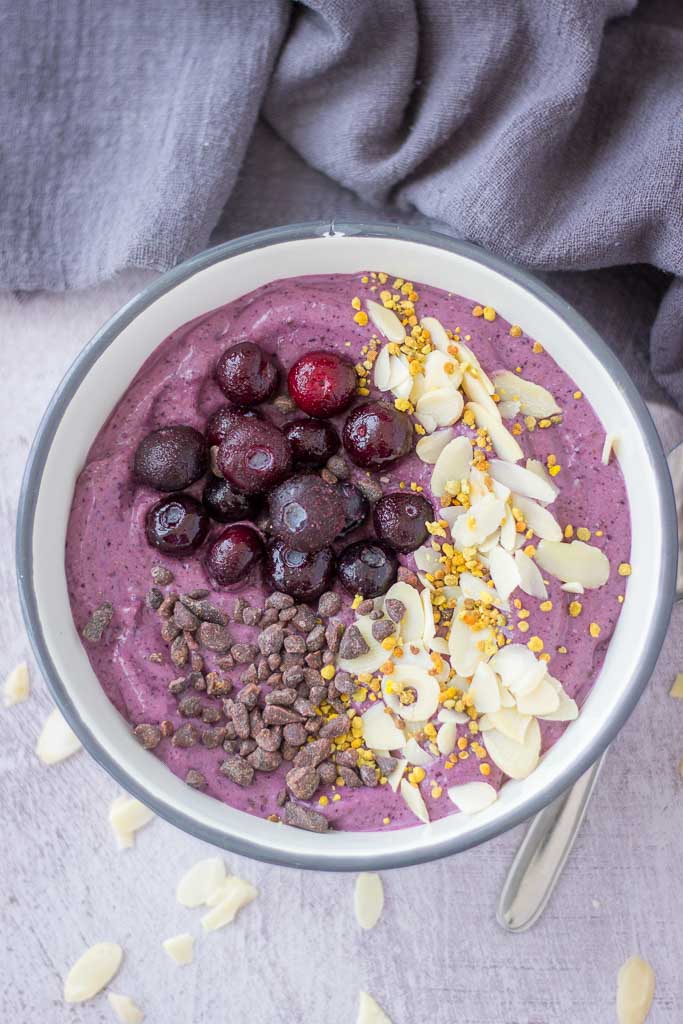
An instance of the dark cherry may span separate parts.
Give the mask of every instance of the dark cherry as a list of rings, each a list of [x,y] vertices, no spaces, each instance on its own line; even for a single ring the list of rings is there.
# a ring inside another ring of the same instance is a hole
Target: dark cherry
[[[288,387],[291,398],[303,411],[312,416],[322,418],[331,416],[348,408],[354,397],[357,381],[354,366],[349,359],[332,351],[316,350],[300,357],[292,366],[288,375]]]
[[[146,537],[150,545],[169,555],[182,556],[190,553],[200,546],[208,533],[210,521],[201,503],[189,494],[178,494],[163,498],[149,509],[146,516]]]
[[[220,358],[217,364],[215,374],[220,388],[230,401],[239,406],[251,406],[264,402],[272,396],[277,388],[279,380],[279,372],[275,363],[260,347],[249,341],[242,341],[227,349]]]
[[[331,549],[327,548],[311,553],[302,552],[291,548],[281,540],[273,540],[267,545],[264,565],[266,578],[274,589],[288,594],[299,601],[313,601],[330,588],[334,575],[334,555]]]
[[[344,527],[345,518],[337,489],[314,474],[307,473],[293,476],[274,489],[269,496],[270,520],[272,533],[291,547],[303,552],[316,551],[328,546]]]
[[[337,561],[337,574],[344,587],[352,594],[359,594],[364,598],[373,598],[385,593],[397,578],[398,562],[396,553],[383,541],[365,540],[348,545],[339,555]]]
[[[217,465],[224,478],[238,490],[246,494],[255,494],[270,490],[290,474],[292,463],[292,456],[290,444],[278,428],[267,420],[243,419],[232,428],[218,448]]]
[[[258,411],[250,409],[240,409],[227,404],[218,408],[208,420],[205,433],[209,446],[219,445],[225,438],[230,429],[238,422],[245,418],[261,418]]]
[[[345,422],[342,435],[344,447],[355,464],[368,469],[380,469],[411,452],[413,441],[413,429],[411,421],[407,414],[398,410],[392,405],[383,401],[367,402],[351,412]]]
[[[204,489],[202,499],[205,508],[212,519],[222,523],[231,523],[246,519],[253,520],[260,511],[262,503],[260,495],[246,495],[236,490],[229,481],[217,477],[211,476]]]
[[[295,462],[308,466],[315,467],[323,466],[327,460],[337,453],[341,445],[339,434],[331,422],[323,420],[310,419],[293,420],[283,428],[283,432],[289,441],[291,446]]]
[[[260,534],[255,528],[245,523],[240,523],[226,527],[210,545],[206,553],[205,565],[210,579],[220,587],[231,586],[239,582],[249,583],[249,576],[263,557],[264,547]]]
[[[206,442],[202,434],[191,426],[183,425],[171,425],[154,430],[141,440],[136,451],[134,461],[134,474],[139,481],[158,490],[167,492],[183,490],[203,475],[206,470],[208,462],[208,452]]]
[[[399,552],[405,553],[413,551],[425,543],[429,535],[425,522],[434,520],[434,510],[432,505],[422,494],[404,491],[389,494],[380,498],[374,508],[373,519],[377,536]]]
[[[341,497],[341,503],[345,519],[345,523],[338,536],[344,537],[364,523],[370,511],[370,505],[368,500],[362,492],[354,485],[347,481],[342,481],[337,484],[337,489]]]

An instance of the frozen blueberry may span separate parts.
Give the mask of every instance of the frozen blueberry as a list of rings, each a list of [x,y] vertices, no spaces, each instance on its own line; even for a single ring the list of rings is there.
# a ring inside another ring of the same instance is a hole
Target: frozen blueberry
[[[269,500],[271,530],[274,535],[297,550],[305,552],[315,551],[328,546],[344,527],[345,519],[337,489],[314,474],[299,474],[282,483],[271,492]]]
[[[157,490],[170,492],[182,490],[201,477],[206,470],[208,462],[208,452],[205,440],[200,432],[188,425],[170,425],[153,431],[143,438],[136,451],[134,461],[134,473],[137,480]]]
[[[274,487],[290,474],[292,462],[292,456],[290,444],[279,429],[267,420],[244,419],[234,425],[218,448],[217,461],[220,472],[236,489],[246,494],[262,493]]]
[[[413,440],[413,428],[409,416],[383,400],[366,403],[351,412],[345,422],[342,435],[344,447],[355,464],[366,469],[380,469],[411,452]]]
[[[288,387],[290,395],[299,408],[311,416],[325,418],[348,409],[354,397],[357,381],[354,366],[349,359],[332,351],[316,350],[301,356],[292,366],[288,375]]]
[[[228,526],[208,547],[205,563],[207,571],[212,581],[221,587],[230,586],[239,582],[248,583],[250,575],[263,557],[263,543],[259,532],[248,524],[242,523]]]
[[[257,516],[261,509],[261,499],[259,495],[248,495],[237,491],[229,481],[217,477],[211,476],[204,489],[202,496],[202,501],[209,515],[216,521],[223,523],[229,523],[247,519],[252,520]]]
[[[260,413],[253,409],[239,408],[226,404],[217,409],[208,420],[205,433],[208,445],[212,446],[219,445],[225,438],[234,425],[245,418],[260,419]]]
[[[337,485],[337,491],[340,496],[345,522],[338,536],[343,537],[350,533],[364,523],[370,511],[370,505],[364,494],[354,485],[347,481],[340,481]]]
[[[215,372],[218,385],[229,400],[239,406],[251,406],[264,402],[274,394],[278,385],[279,373],[274,361],[257,345],[247,340],[237,343],[225,351],[218,361]]]
[[[398,551],[404,553],[413,551],[425,543],[429,535],[426,524],[434,519],[434,510],[432,505],[422,494],[406,491],[388,494],[382,497],[375,506],[373,516],[376,534],[380,539],[385,541]]]
[[[288,594],[299,601],[314,601],[330,588],[334,574],[334,555],[331,549],[327,548],[311,553],[302,552],[291,548],[281,540],[274,540],[267,545],[264,565],[266,578],[274,590]]]
[[[398,568],[397,554],[388,545],[381,541],[366,540],[354,543],[346,547],[340,554],[337,561],[337,574],[344,587],[352,594],[359,594],[365,598],[374,598],[385,593],[396,579]]]
[[[209,519],[203,507],[195,498],[188,494],[178,494],[163,498],[149,509],[146,516],[146,536],[149,544],[163,552],[171,555],[182,556],[192,552],[203,542],[209,530]]]
[[[289,441],[291,446],[295,462],[304,465],[314,467],[323,466],[334,455],[338,452],[341,444],[337,430],[331,422],[312,418],[292,421],[283,428],[283,432]]]

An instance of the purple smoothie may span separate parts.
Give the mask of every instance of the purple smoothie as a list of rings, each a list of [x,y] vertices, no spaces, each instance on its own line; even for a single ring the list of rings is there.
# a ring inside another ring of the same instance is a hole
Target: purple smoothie
[[[155,428],[175,422],[204,430],[209,415],[226,401],[212,377],[216,361],[229,344],[246,337],[277,357],[285,371],[305,350],[325,348],[358,360],[373,331],[353,322],[353,297],[377,299],[377,283],[359,274],[293,278],[270,283],[179,328],[159,345],[142,367],[94,441],[76,485],[66,542],[66,572],[74,621],[80,634],[93,609],[109,600],[115,609],[111,626],[98,644],[85,644],[90,662],[109,699],[132,725],[170,720],[177,727],[185,722],[166,686],[178,674],[159,635],[159,617],[146,603],[152,565],[165,564],[176,576],[167,592],[185,593],[199,588],[211,590],[208,599],[231,613],[237,595],[261,608],[267,595],[258,577],[234,593],[212,588],[198,555],[181,560],[163,556],[145,542],[144,515],[160,494],[133,481],[132,458],[141,438]],[[510,325],[499,316],[492,323],[472,315],[473,301],[416,283],[418,317],[435,316],[451,331],[457,327],[489,375],[497,370],[521,368],[521,376],[545,385],[563,410],[562,423],[547,430],[524,431],[518,438],[526,456],[544,461],[553,453],[563,470],[555,482],[562,488],[551,510],[561,526],[586,527],[609,558],[612,570],[607,585],[581,595],[582,615],[573,619],[566,610],[573,596],[563,592],[558,580],[548,577],[552,611],[540,612],[537,601],[524,598],[530,611],[528,636],[540,635],[552,656],[548,669],[581,706],[599,670],[620,611],[626,580],[617,574],[617,566],[630,558],[630,521],[625,485],[617,462],[600,463],[605,430],[585,398],[575,398],[576,385],[528,336],[510,337]],[[262,817],[279,812],[275,796],[283,789],[288,763],[272,774],[256,773],[253,784],[244,790],[217,771],[225,756],[221,748],[178,748],[165,738],[154,752],[181,779],[194,768],[208,780],[206,792],[232,806]],[[406,827],[417,823],[400,795],[385,785],[352,790],[321,787],[308,806],[323,811],[333,827],[361,831]],[[457,811],[446,795],[446,787],[483,776],[473,755],[447,770],[442,757],[430,768],[421,790],[433,821]],[[420,483],[427,498],[432,469],[413,453],[382,474],[384,492],[396,490],[400,481]],[[559,736],[567,725],[540,721],[545,751]],[[258,629],[230,623],[234,639],[255,641]],[[354,618],[348,593],[339,588],[344,604],[339,617],[348,623]],[[494,765],[487,781],[499,787],[503,776]],[[280,426],[286,420],[269,405],[265,414]],[[589,622],[598,622],[602,630],[596,640],[587,631]],[[431,797],[432,779],[444,787],[441,797]],[[228,674],[238,689],[243,665]],[[157,651],[164,655],[161,664],[148,659]],[[322,793],[331,799],[325,808],[317,803]],[[188,489],[199,497],[203,481]],[[344,415],[334,420],[341,434]],[[400,560],[412,568],[411,555]],[[515,631],[515,643],[526,639]]]

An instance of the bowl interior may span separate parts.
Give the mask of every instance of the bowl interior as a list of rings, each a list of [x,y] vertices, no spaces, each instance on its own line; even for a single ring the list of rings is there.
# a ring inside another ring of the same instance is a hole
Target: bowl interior
[[[90,751],[130,791],[175,823],[217,844],[246,854],[293,865],[339,869],[412,863],[470,846],[520,821],[556,795],[593,762],[631,711],[659,648],[671,604],[670,498],[662,474],[663,455],[647,412],[620,365],[594,333],[564,302],[535,281],[468,246],[435,236],[384,237],[337,234],[322,236],[268,239],[259,244],[232,243],[178,268],[122,310],[89,346],[71,370],[41,428],[29,472],[20,528],[25,549],[21,583],[33,641],[57,700]],[[455,814],[433,824],[389,833],[334,833],[322,837],[269,823],[233,809],[187,787],[137,744],[125,723],[104,695],[90,666],[71,619],[64,569],[64,541],[74,485],[92,440],[144,360],[170,332],[188,320],[278,277],[318,273],[347,273],[373,268],[449,290],[493,306],[510,322],[521,324],[529,335],[538,339],[590,400],[604,426],[619,437],[619,457],[628,490],[632,524],[632,562],[637,586],[629,585],[621,616],[602,670],[580,716],[544,758],[529,780],[506,784],[494,806],[476,817]]]

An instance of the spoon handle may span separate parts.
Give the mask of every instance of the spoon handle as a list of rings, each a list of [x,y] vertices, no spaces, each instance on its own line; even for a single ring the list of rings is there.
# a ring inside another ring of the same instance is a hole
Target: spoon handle
[[[497,918],[500,925],[510,932],[521,932],[531,927],[540,916],[548,903],[577,835],[606,755],[604,753],[585,774],[567,791],[536,815],[528,829],[510,868],[499,900]]]

